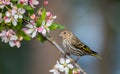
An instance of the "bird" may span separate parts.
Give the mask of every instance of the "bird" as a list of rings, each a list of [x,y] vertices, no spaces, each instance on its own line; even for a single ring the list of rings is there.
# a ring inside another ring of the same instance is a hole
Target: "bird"
[[[78,39],[72,32],[66,30],[64,31],[63,31],[58,35],[62,37],[62,42],[64,49],[62,50],[64,50],[66,54],[70,54],[81,57],[82,56],[88,55],[97,57],[101,59],[103,58],[96,52],[90,49],[92,48],[89,47]],[[78,61],[79,57],[78,59],[75,61]]]

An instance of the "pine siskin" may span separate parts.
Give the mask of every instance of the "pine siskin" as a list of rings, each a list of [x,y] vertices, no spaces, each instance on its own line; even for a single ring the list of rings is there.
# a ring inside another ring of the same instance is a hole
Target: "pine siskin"
[[[72,54],[76,56],[80,56],[89,55],[94,56],[100,58],[101,58],[98,54],[98,53],[92,50],[86,45],[79,40],[74,34],[69,31],[64,31],[60,33],[60,35],[63,39],[62,43],[63,42],[64,49],[65,47],[64,51],[67,53]]]

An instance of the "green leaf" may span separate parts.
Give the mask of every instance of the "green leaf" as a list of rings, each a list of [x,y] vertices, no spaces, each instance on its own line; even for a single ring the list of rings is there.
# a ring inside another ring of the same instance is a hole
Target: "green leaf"
[[[4,26],[0,25],[0,31],[4,28],[2,27]]]
[[[24,40],[31,40],[31,37],[26,34],[25,33],[24,31],[20,31],[20,35],[22,36]]]
[[[17,4],[18,9],[19,8],[23,7],[23,5],[21,4]]]
[[[29,21],[30,21],[30,17],[28,16],[24,16],[24,20]]]
[[[43,19],[41,20],[45,20],[46,18],[46,12],[45,7],[42,12],[41,18]]]
[[[19,0],[17,0],[10,0],[14,2],[17,1]]]
[[[46,12],[45,7],[42,11],[42,13],[41,18],[40,16],[36,22],[37,23],[37,27],[41,26],[41,25],[44,19],[45,21],[46,19]]]
[[[14,27],[12,23],[8,23],[7,26],[9,26],[14,30],[18,31],[22,29],[23,25],[23,20],[22,19],[18,19],[17,25],[15,26]]]
[[[33,14],[34,12],[34,8],[33,8],[29,5],[24,5],[23,7],[26,11],[29,17],[29,14]]]
[[[34,10],[29,10],[28,13],[29,15],[28,16],[32,14],[34,14]]]
[[[34,8],[33,8],[29,5],[25,5],[22,7],[26,10],[34,10]]]
[[[46,41],[46,38],[41,35],[43,34],[38,34],[37,37],[38,40],[42,42]]]
[[[64,29],[64,26],[54,23],[48,28],[51,30],[60,29]]]
[[[40,18],[38,18],[37,22],[36,20],[37,27],[41,26],[43,20]]]

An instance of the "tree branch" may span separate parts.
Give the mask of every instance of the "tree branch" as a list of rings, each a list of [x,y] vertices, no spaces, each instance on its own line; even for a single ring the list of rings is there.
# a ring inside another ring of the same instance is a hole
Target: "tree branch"
[[[54,46],[63,54],[65,54],[65,52],[63,50],[53,38],[49,36],[50,37],[46,37],[49,42]],[[74,62],[73,63],[82,73],[83,74],[88,74],[77,64],[79,63]],[[68,55],[66,55],[66,57],[72,60],[74,60]]]

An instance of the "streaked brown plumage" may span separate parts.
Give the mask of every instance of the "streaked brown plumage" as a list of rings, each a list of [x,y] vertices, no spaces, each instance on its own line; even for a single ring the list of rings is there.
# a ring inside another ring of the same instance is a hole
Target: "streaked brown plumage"
[[[92,50],[86,45],[79,40],[72,32],[68,31],[64,31],[60,33],[60,35],[63,39],[62,43],[63,42],[64,49],[65,47],[64,51],[67,53],[72,54],[77,56],[81,56],[88,55],[99,57],[97,52],[96,52]]]

